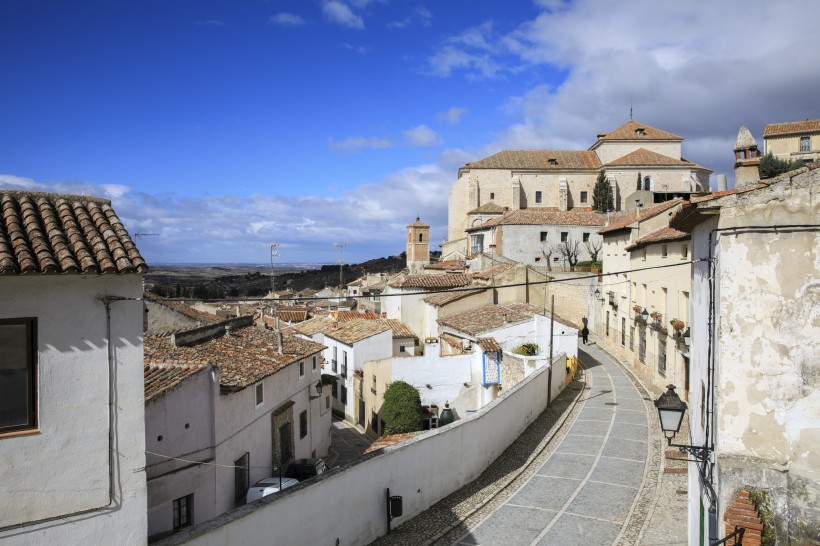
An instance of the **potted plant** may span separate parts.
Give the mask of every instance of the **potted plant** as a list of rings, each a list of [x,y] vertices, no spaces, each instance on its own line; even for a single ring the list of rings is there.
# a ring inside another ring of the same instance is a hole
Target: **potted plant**
[[[668,330],[666,327],[662,326],[660,326],[658,331],[663,335],[667,335],[668,334]]]
[[[655,311],[653,311],[650,315],[651,318],[657,320],[659,316],[659,314]]]
[[[670,321],[670,323],[674,330],[678,331],[682,331],[684,329],[685,323],[679,319],[675,318]]]
[[[642,310],[640,306],[636,305],[632,307],[632,309],[636,314],[640,314]]]

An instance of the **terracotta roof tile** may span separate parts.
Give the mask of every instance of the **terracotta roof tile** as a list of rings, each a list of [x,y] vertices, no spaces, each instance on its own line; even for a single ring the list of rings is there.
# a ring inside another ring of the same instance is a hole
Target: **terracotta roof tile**
[[[475,162],[468,163],[462,168],[477,169],[518,169],[549,170],[586,169],[592,170],[601,168],[601,163],[595,151],[569,150],[505,150]]]
[[[599,141],[616,140],[627,140],[632,141],[636,140],[659,141],[684,141],[683,137],[670,133],[631,120],[616,129],[608,133],[599,135]]]
[[[146,402],[155,398],[169,390],[176,387],[186,379],[208,368],[207,364],[203,363],[195,364],[160,364],[153,363],[144,365],[144,394]]]
[[[676,159],[642,148],[641,148],[606,164],[606,167],[627,166],[647,166],[651,167],[658,166],[675,166],[709,170],[704,167],[684,159]]]
[[[329,317],[315,317],[306,321],[293,325],[292,328],[294,332],[309,336],[312,336],[318,333],[322,333],[326,330],[330,330],[332,325],[335,321]]]
[[[277,318],[289,323],[296,323],[305,321],[308,317],[308,309],[303,307],[278,307],[275,312]],[[265,318],[266,323],[270,317],[266,316]]]
[[[464,270],[468,268],[463,260],[448,260],[429,264],[424,266],[424,269],[435,270],[452,270],[457,269]]]
[[[341,311],[335,312],[331,315],[334,317],[340,322],[344,322],[350,320],[362,319],[373,320],[380,318],[377,314],[372,311],[367,310],[363,312],[355,311]]]
[[[767,124],[764,128],[764,137],[783,136],[798,134],[803,134],[807,133],[820,132],[820,119],[809,120],[790,122]]]
[[[474,209],[468,212],[467,214],[500,214],[509,210],[509,207],[501,206],[491,201],[485,203]]]
[[[654,243],[669,241],[686,240],[690,238],[689,233],[677,230],[671,227],[666,227],[642,237],[624,249],[627,251],[631,251],[640,249]]]
[[[486,291],[488,288],[476,284],[477,288],[464,290],[441,292],[429,295],[423,299],[424,302],[439,307],[443,306],[466,297]],[[474,285],[469,285],[468,288]]]
[[[500,217],[489,220],[480,225],[467,229],[468,232],[480,230],[499,225],[567,225],[596,227],[603,226],[606,221],[606,215],[598,213],[586,208],[561,211],[556,208],[528,208],[508,212]]]
[[[461,274],[427,275],[403,274],[392,279],[387,283],[390,287],[398,288],[428,290],[458,288],[466,286],[471,282],[470,276]]]
[[[610,223],[606,226],[598,231],[599,234],[613,233],[628,228],[637,221],[638,213],[633,210],[612,217]],[[648,219],[683,203],[683,199],[678,198],[658,204],[640,210],[639,214],[641,220]]]
[[[143,297],[147,300],[163,306],[187,317],[205,324],[212,324],[224,320],[214,314],[198,310],[194,308],[185,301],[173,300],[168,300],[149,292],[145,292]]]
[[[371,453],[412,438],[422,433],[422,431],[413,432],[389,435],[380,437],[368,448],[364,452],[364,454]]]
[[[483,353],[487,353],[502,351],[502,348],[498,342],[492,337],[488,337],[486,338],[477,338],[477,341]]]
[[[345,322],[337,323],[339,328],[332,328],[323,332],[326,336],[342,342],[348,345],[355,343],[386,331],[391,330],[391,326],[384,324],[380,321],[362,319],[358,320],[350,320]]]
[[[500,328],[507,324],[513,324],[531,320],[534,314],[541,314],[542,310],[529,304],[520,303],[505,305],[490,304],[473,309],[466,312],[444,318],[437,321],[440,326],[448,327],[471,336],[477,336],[483,333]]]
[[[233,392],[241,390],[283,369],[289,365],[321,352],[325,348],[321,344],[288,334],[283,335],[283,354],[279,354],[276,333],[271,330],[264,330],[252,326],[232,330],[230,334],[208,339],[196,344],[181,346],[175,346],[166,338],[155,336],[145,336],[144,341],[145,364],[194,364],[209,363],[218,367],[220,371],[220,383],[222,391]]]
[[[33,192],[0,190],[0,275],[12,275],[46,273],[113,274],[142,274],[148,271],[148,267],[107,199]]]
[[[418,338],[416,334],[408,325],[397,319],[377,319],[378,322],[391,328],[393,338]]]
[[[495,267],[472,274],[473,279],[482,280],[491,280],[494,276],[509,270],[515,267],[515,264],[507,263],[503,263]]]

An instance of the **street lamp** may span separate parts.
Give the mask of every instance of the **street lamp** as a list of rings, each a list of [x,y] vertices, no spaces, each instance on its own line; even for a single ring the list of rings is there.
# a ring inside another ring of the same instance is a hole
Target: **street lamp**
[[[643,321],[645,322],[648,320],[649,316],[649,314],[645,307],[640,315]]]
[[[317,395],[316,396],[312,396],[308,395],[310,400],[314,400],[320,398],[322,393],[323,388],[323,384],[321,380],[318,380],[314,387],[316,391]]]
[[[594,295],[595,295],[596,300],[600,300],[600,290],[596,288]]]
[[[676,386],[669,384],[666,393],[662,394],[654,403],[659,415],[660,425],[669,447],[674,447],[693,456],[698,463],[705,463],[709,461],[712,449],[706,446],[695,446],[683,444],[673,444],[672,441],[680,429],[688,405],[680,399],[675,390]],[[702,481],[714,498],[714,489],[701,468],[701,475]]]

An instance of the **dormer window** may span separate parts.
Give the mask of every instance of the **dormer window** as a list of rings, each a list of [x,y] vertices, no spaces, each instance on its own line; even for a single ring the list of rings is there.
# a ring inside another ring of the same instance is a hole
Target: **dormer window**
[[[548,164],[551,166],[556,166],[557,164],[557,159],[553,158],[549,158],[551,159],[548,159]]]
[[[645,136],[646,133],[644,128],[637,128],[635,131],[636,135],[639,136]]]

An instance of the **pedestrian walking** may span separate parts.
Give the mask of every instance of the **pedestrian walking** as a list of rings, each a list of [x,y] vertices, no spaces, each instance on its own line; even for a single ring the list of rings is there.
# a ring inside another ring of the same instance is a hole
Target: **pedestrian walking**
[[[589,330],[585,324],[582,330],[581,331],[581,335],[584,346],[588,344],[588,340]]]

